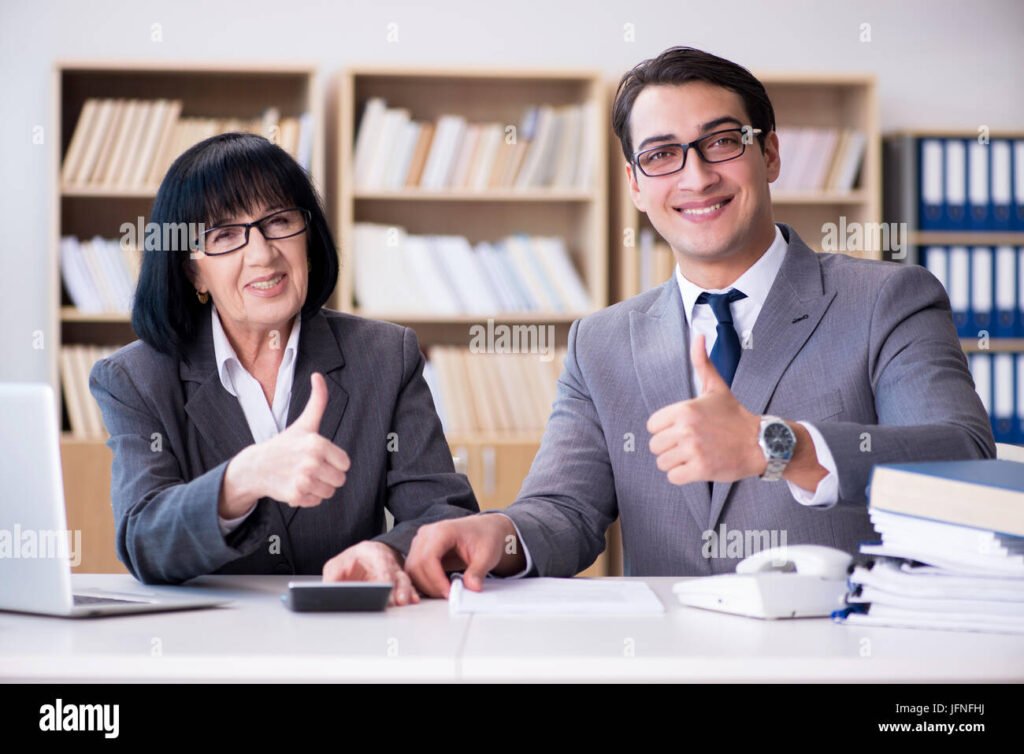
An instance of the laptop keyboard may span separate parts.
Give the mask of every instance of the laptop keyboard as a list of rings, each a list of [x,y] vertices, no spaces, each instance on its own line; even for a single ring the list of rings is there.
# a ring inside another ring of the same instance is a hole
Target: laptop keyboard
[[[130,600],[82,595],[74,594],[73,599],[74,605],[102,605],[107,604],[111,605],[124,604],[140,604],[145,601],[139,600]]]

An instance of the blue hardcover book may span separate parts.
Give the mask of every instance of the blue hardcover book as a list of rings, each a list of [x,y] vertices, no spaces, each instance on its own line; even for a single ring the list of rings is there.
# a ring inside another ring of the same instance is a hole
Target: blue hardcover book
[[[994,301],[994,266],[992,249],[988,247],[972,247],[971,252],[971,293],[970,308],[973,325],[972,329],[976,336],[983,332],[989,333],[990,337],[994,335],[993,331],[995,306]]]
[[[1015,413],[1016,405],[1015,354],[1003,352],[993,355],[993,431],[995,442],[1008,443],[1015,443],[1016,428]]]
[[[959,338],[977,338],[977,333],[972,331],[973,320],[970,316],[971,268],[969,251],[967,247],[961,246],[954,246],[949,249],[948,286],[953,319]]]
[[[1013,199],[1012,141],[1001,139],[992,141],[990,146],[991,204],[990,216],[992,229],[1006,231],[1011,228],[1011,222]]]
[[[910,463],[880,464],[873,467],[868,488],[870,508],[985,530],[1016,537],[1024,536],[1024,463],[998,459],[975,459],[970,460],[936,461]]]
[[[1013,210],[1011,220],[1011,230],[1024,231],[1024,139],[1018,139],[1013,142],[1013,149],[1011,171],[1013,190]]]
[[[920,230],[944,230],[945,210],[943,205],[944,189],[944,153],[942,141],[937,139],[923,139],[918,141],[918,181],[920,201],[918,223]]]
[[[973,230],[990,230],[992,226],[990,213],[991,205],[990,174],[990,145],[986,143],[981,143],[976,139],[967,141],[968,187],[968,202],[967,227]]]
[[[1001,338],[1011,338],[1017,335],[1018,307],[1018,291],[1017,250],[1011,246],[1000,246],[995,249],[995,264],[994,279],[996,312],[993,327],[993,336]]]
[[[949,138],[944,141],[945,153],[945,192],[944,196],[946,213],[945,228],[949,230],[963,230],[968,227],[967,180],[967,140],[955,138]]]

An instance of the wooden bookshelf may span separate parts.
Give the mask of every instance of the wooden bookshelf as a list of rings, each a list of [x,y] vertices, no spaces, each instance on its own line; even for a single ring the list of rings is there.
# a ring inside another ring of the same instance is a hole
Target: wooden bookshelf
[[[515,233],[563,237],[595,311],[607,304],[608,276],[607,235],[607,120],[606,83],[601,75],[587,70],[486,70],[358,67],[342,72],[335,88],[336,141],[329,162],[342,254],[342,273],[334,308],[402,324],[415,328],[424,351],[435,345],[469,345],[469,327],[492,320],[500,324],[554,325],[558,347],[565,346],[569,325],[585,312],[563,313],[543,312],[439,316],[432,313],[406,313],[361,310],[356,299],[353,268],[356,223],[367,222],[398,226],[415,235],[461,235],[471,242],[496,241]],[[355,144],[364,106],[373,97],[383,98],[389,108],[404,107],[413,121],[434,122],[443,115],[460,115],[470,123],[519,124],[527,107],[595,103],[591,127],[595,135],[592,184],[586,188],[493,188],[485,190],[404,188],[396,190],[366,190],[355,187]],[[453,454],[471,482],[483,509],[503,508],[514,500],[539,447],[541,433],[472,432],[448,435]],[[615,541],[613,533],[609,535],[609,549],[584,575],[602,575],[615,571]]]
[[[755,72],[766,88],[773,105],[778,127],[851,128],[865,133],[866,144],[856,187],[849,191],[772,191],[775,221],[792,225],[809,246],[821,252],[822,225],[845,217],[847,222],[872,223],[880,221],[881,212],[881,151],[875,76],[856,74],[826,74]],[[624,159],[617,139],[611,138],[609,148],[612,217],[609,228],[612,289],[612,300],[623,300],[641,292],[637,276],[627,271],[636,267],[641,232],[649,228],[657,241],[662,241],[645,215],[636,210],[629,195]],[[880,258],[876,252],[849,253],[853,255]],[[784,142],[780,147],[783,161],[788,157]]]
[[[59,363],[62,344],[122,345],[135,339],[127,312],[84,313],[74,307],[63,286],[60,265],[60,240],[63,236],[119,238],[121,224],[149,216],[157,186],[124,189],[62,185],[62,164],[86,100],[94,99],[182,100],[181,117],[256,119],[268,108],[276,108],[283,119],[309,113],[312,124],[311,177],[322,192],[324,184],[324,132],[317,73],[312,65],[287,65],[161,62],[128,60],[104,61],[58,61],[53,70],[53,143],[51,182],[54,191],[50,262],[53,310],[49,340],[50,380],[56,394],[62,424],[61,447],[69,525],[82,529],[86,555],[78,570],[92,572],[124,572],[113,553],[113,524],[110,506],[110,452],[105,446],[106,435],[84,436],[72,434],[64,405]]]
[[[587,71],[480,70],[360,67],[347,70],[339,76],[335,113],[337,142],[330,163],[342,253],[342,271],[335,308],[420,328],[429,325],[425,346],[440,338],[452,344],[465,339],[465,325],[488,317],[437,317],[360,310],[357,305],[352,274],[355,223],[366,222],[397,225],[414,234],[457,234],[472,242],[495,241],[516,232],[563,237],[596,311],[607,303],[606,215],[607,211],[605,89],[601,75]],[[446,114],[459,115],[474,123],[493,122],[518,125],[527,106],[564,105],[596,101],[595,144],[593,183],[589,189],[492,189],[480,191],[411,188],[389,191],[356,190],[354,172],[355,140],[364,104],[373,97],[384,98],[389,106],[406,108],[414,121],[434,121]],[[566,331],[575,317],[530,314],[494,315],[501,322],[551,322]]]

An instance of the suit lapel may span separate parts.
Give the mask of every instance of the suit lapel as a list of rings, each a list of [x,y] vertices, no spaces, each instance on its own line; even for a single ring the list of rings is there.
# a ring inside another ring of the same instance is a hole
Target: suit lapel
[[[678,285],[674,276],[661,287],[661,294],[647,311],[630,311],[631,347],[634,367],[641,392],[649,416],[664,406],[692,398],[693,394],[689,365],[689,335]],[[711,501],[707,483],[699,482],[680,488],[688,508],[702,531],[710,513]]]
[[[223,389],[216,367],[210,315],[201,317],[200,333],[186,351],[189,363],[182,361],[179,365],[179,375],[184,382],[199,383],[193,389],[186,388],[185,411],[204,439],[215,452],[220,462],[231,458],[254,441],[240,403]],[[322,310],[302,322],[287,421],[289,427],[302,412],[311,394],[310,375],[319,371],[325,377],[329,398],[320,426],[320,434],[330,440],[334,440],[348,401],[348,394],[340,381],[340,372],[345,362],[340,346]],[[298,509],[289,506],[284,515],[286,524],[290,523]]]
[[[780,228],[788,243],[786,255],[754,326],[749,345],[742,353],[732,385],[732,393],[751,412],[759,415],[763,413],[784,372],[811,335],[836,295],[835,291],[824,293],[818,254],[810,249],[789,226],[780,223]],[[712,531],[718,523],[727,497],[734,483],[715,482],[707,528]]]

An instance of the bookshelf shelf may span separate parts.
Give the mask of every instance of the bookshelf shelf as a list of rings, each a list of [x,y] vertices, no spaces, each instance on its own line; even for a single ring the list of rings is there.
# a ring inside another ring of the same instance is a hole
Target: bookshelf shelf
[[[1024,338],[992,338],[989,340],[986,348],[980,347],[976,338],[961,338],[961,345],[964,351],[972,353],[997,352],[1006,352],[1013,353],[1024,352]]]
[[[970,232],[948,231],[911,231],[908,235],[910,244],[914,246],[941,245],[1024,245],[1024,232],[980,231]]]
[[[337,141],[333,158],[336,219],[344,255],[335,308],[352,313],[358,309],[353,274],[356,224],[364,222],[397,226],[412,234],[462,235],[471,243],[498,241],[515,233],[563,237],[573,262],[595,309],[607,304],[606,216],[607,212],[605,87],[601,74],[585,71],[478,70],[359,67],[344,71],[337,84]],[[519,124],[527,108],[540,105],[563,106],[594,102],[592,178],[589,188],[459,189],[428,189],[368,190],[355,186],[355,143],[365,104],[374,98],[383,98],[389,108],[404,108],[414,122],[435,122],[445,115],[458,115],[470,123]],[[419,318],[401,315],[401,321],[412,323]],[[467,321],[461,316],[446,320],[455,323]],[[437,322],[440,318],[430,315],[426,321]]]
[[[468,191],[412,189],[403,191],[381,191],[377,192],[359,191],[354,193],[353,200],[420,201],[436,202],[445,201],[504,202],[588,202],[593,200],[592,192],[564,190],[501,191],[495,190],[476,192]]]
[[[354,314],[367,318],[392,322],[410,326],[418,324],[440,324],[463,325],[482,324],[493,319],[496,323],[513,324],[545,324],[568,325],[590,312],[561,313],[557,312],[526,312],[500,313],[481,315],[471,314],[442,316],[427,313],[377,312],[365,312],[357,309]]]
[[[110,312],[103,312],[95,313],[83,312],[73,306],[62,306],[60,309],[60,321],[65,322],[88,323],[92,322],[99,323],[130,323],[130,315],[126,313]]]

